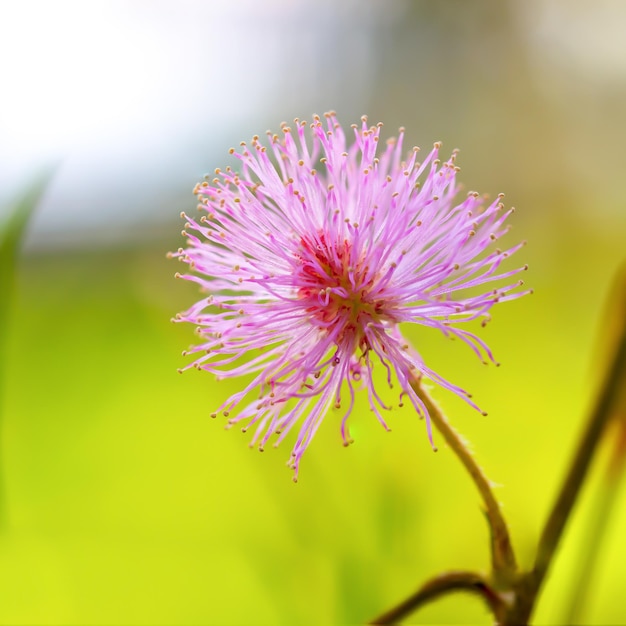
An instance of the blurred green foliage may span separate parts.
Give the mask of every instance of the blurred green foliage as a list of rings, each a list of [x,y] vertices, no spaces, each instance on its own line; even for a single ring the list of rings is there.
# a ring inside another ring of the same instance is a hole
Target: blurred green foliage
[[[342,447],[337,414],[329,414],[304,458],[298,485],[285,466],[291,443],[261,453],[248,449],[249,435],[223,430],[224,418],[209,419],[210,412],[243,383],[219,382],[194,370],[179,376],[175,370],[187,361],[179,353],[195,340],[191,327],[168,322],[198,297],[194,287],[172,278],[179,266],[164,255],[182,244],[174,235],[183,224],[171,223],[169,240],[149,239],[156,222],[134,227],[135,247],[97,248],[89,230],[74,230],[84,251],[45,249],[45,228],[17,268],[15,298],[0,291],[1,307],[10,305],[11,328],[3,324],[6,366],[1,468],[6,489],[6,523],[0,534],[0,624],[361,624],[402,599],[430,576],[447,569],[486,569],[489,563],[487,531],[475,489],[445,445],[433,454],[423,425],[407,407],[389,416],[392,433],[385,433],[361,398],[350,423],[355,445]],[[444,151],[460,146],[461,181],[470,189],[507,192],[506,202],[519,207],[510,241],[529,240],[514,262],[531,264],[525,278],[536,294],[496,307],[493,321],[481,332],[503,367],[482,366],[466,347],[427,330],[407,329],[407,335],[438,372],[471,391],[489,417],[483,417],[449,394],[433,390],[455,427],[470,441],[488,476],[495,480],[522,567],[531,565],[538,536],[596,392],[606,355],[596,348],[606,293],[626,248],[626,215],[622,183],[626,91],[617,53],[590,36],[599,33],[605,43],[624,45],[597,25],[614,26],[613,9],[596,13],[588,2],[411,2],[370,36],[377,46],[368,50],[350,12],[361,15],[361,3],[342,4],[344,31],[328,29],[323,15],[334,17],[335,6],[298,25],[281,5],[257,29],[277,19],[286,37],[271,42],[294,64],[281,74],[258,53],[258,37],[218,54],[207,47],[206,74],[197,77],[212,99],[223,98],[237,110],[275,128],[280,120],[335,108],[346,125],[365,112],[388,131],[405,124],[409,144],[444,139]],[[115,211],[131,217],[136,208],[125,201],[125,186],[158,192],[169,173],[141,168],[118,181],[105,168],[128,152],[131,162],[142,163],[141,152],[178,154],[160,116],[143,110],[141,119],[123,120],[131,128],[155,117],[146,145],[123,145],[124,125],[115,152],[80,136],[105,161],[85,160],[97,176],[57,199],[57,209],[84,207],[69,220],[92,213],[95,194],[112,211],[101,215],[106,226],[116,229]],[[626,623],[624,604],[626,500],[623,482],[606,535],[585,617],[590,625]],[[561,623],[599,477],[596,471],[576,509],[539,604],[536,624]],[[235,74],[236,87],[216,82],[213,69],[237,54],[275,85],[276,101],[270,111],[258,111],[241,75]],[[418,624],[488,624],[492,622],[479,600],[459,595],[435,603],[413,617]],[[217,118],[189,142],[198,170],[226,165],[212,153],[223,120]],[[179,15],[167,1],[159,12],[130,2],[155,41],[168,46],[161,24]],[[173,105],[189,96],[175,89],[177,64],[154,70]],[[142,77],[110,96],[124,104],[142,93]],[[28,31],[23,38],[37,63],[49,50],[36,50],[36,39]],[[168,55],[184,64],[192,52],[170,46]],[[90,37],[98,16],[72,28]],[[80,74],[60,80],[61,87],[83,85]],[[153,209],[174,213],[194,206],[191,194],[188,205]],[[59,105],[66,114],[73,103],[59,91]],[[81,111],[85,118],[102,121],[97,109]],[[562,26],[561,15],[575,17],[571,31]],[[206,30],[225,28],[218,16]],[[228,142],[247,139],[228,130]],[[49,94],[58,87],[51,69]],[[180,28],[194,27],[184,13]],[[60,136],[77,131],[58,127]]]
[[[0,215],[0,357],[0,529],[5,524],[5,499],[3,478],[1,474],[2,460],[2,416],[5,403],[4,398],[5,369],[7,368],[8,355],[6,354],[11,321],[10,316],[14,286],[15,270],[18,256],[28,223],[34,212],[51,177],[52,169],[41,173],[13,203],[5,215]]]
[[[195,370],[179,376],[180,352],[194,339],[191,326],[170,324],[169,318],[197,298],[194,287],[172,279],[177,266],[162,253],[178,244],[174,241],[149,247],[28,257],[20,267],[10,341],[4,451],[9,523],[0,540],[0,622],[5,623],[193,624],[198,623],[362,623],[412,591],[426,577],[447,568],[487,568],[487,532],[475,490],[448,449],[432,453],[421,422],[406,408],[390,416],[391,433],[385,433],[361,399],[351,423],[355,444],[346,450],[340,443],[338,415],[330,414],[305,457],[298,485],[285,467],[289,445],[260,454],[247,448],[248,435],[222,429],[224,419],[209,419],[210,411],[241,383],[217,383]],[[596,388],[595,365],[589,367],[599,314],[612,268],[618,266],[618,248],[571,221],[553,247],[549,264],[541,247],[531,245],[520,254],[532,264],[527,279],[537,290],[532,296],[500,306],[483,334],[503,366],[485,368],[462,346],[431,332],[407,332],[438,371],[469,388],[489,414],[486,419],[443,392],[434,391],[457,428],[471,441],[489,476],[503,485],[498,490],[523,565],[530,564],[534,542]],[[624,617],[619,593],[625,571],[619,555],[626,554],[626,537],[617,531],[626,519],[624,504],[617,506],[606,555],[589,612],[591,623],[611,623]],[[580,523],[572,524],[541,602],[538,624],[558,618],[571,564],[576,560],[576,536]],[[416,615],[414,623],[490,623],[479,601],[459,595],[437,603]],[[535,224],[518,222],[515,236],[533,240]],[[584,502],[576,519],[584,518]]]

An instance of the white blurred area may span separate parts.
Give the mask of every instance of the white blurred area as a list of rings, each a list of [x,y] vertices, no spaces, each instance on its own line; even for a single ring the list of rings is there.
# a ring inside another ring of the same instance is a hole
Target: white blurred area
[[[338,76],[332,70],[339,31],[349,19],[360,30],[347,66],[344,55],[342,73],[350,73],[350,97],[356,101],[365,100],[371,39],[379,25],[395,15],[377,1],[343,2],[338,8],[331,2],[164,0],[68,0],[50,1],[7,0],[0,10],[0,77],[3,95],[0,104],[0,205],[5,206],[39,169],[56,164],[57,171],[31,229],[29,245],[49,247],[61,244],[91,245],[92,241],[135,237],[185,208],[177,199],[188,192],[206,169],[216,167],[230,146],[260,130],[257,124],[272,120],[276,128],[286,112],[311,114],[307,103],[324,104],[321,86],[331,95]]]
[[[608,83],[624,84],[626,79],[626,4],[621,0],[596,0],[592,2],[581,0],[529,0],[513,4],[521,21],[519,31],[526,34],[528,51],[538,72],[543,72],[543,78],[554,88],[554,77],[545,76],[546,71],[558,65],[564,73],[574,73],[599,88]]]
[[[441,137],[441,129],[451,129],[471,155],[482,119],[515,148],[515,142],[529,141],[528,148],[513,156],[515,168],[536,153],[545,177],[539,185],[550,185],[549,162],[540,140],[544,128],[560,167],[568,168],[589,197],[624,169],[620,148],[603,140],[609,122],[626,102],[626,1],[528,0],[472,3],[395,0],[228,0],[3,0],[0,10],[0,212],[42,167],[57,164],[56,173],[29,231],[29,250],[125,241],[152,234],[194,203],[189,190],[204,173],[224,163],[227,148],[284,120],[336,108],[346,124],[368,111],[373,121],[383,117],[391,127],[416,123],[417,132],[410,139],[431,141]],[[519,117],[509,104],[518,91],[532,103],[518,102],[521,110],[536,118],[514,133]],[[626,138],[623,117],[621,127],[613,125],[610,136],[620,142]],[[464,96],[474,80],[483,100]],[[474,152],[482,159],[494,140],[488,139]],[[602,167],[588,160],[601,158],[600,148],[611,161]],[[497,171],[502,158],[496,153],[493,168]],[[495,78],[485,80],[493,63]]]

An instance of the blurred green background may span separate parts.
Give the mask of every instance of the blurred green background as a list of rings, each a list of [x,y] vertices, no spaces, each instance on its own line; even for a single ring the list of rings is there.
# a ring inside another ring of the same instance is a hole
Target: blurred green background
[[[227,148],[292,118],[335,109],[345,125],[367,112],[371,122],[383,120],[387,137],[406,125],[409,145],[444,141],[444,151],[460,148],[461,181],[467,189],[506,194],[505,202],[517,207],[509,242],[529,240],[515,262],[531,264],[526,280],[536,294],[495,308],[493,321],[482,333],[503,367],[483,367],[465,347],[419,329],[405,329],[416,346],[443,375],[471,390],[487,418],[437,389],[434,393],[498,487],[522,565],[529,566],[540,529],[596,392],[606,362],[598,346],[608,285],[626,254],[625,120],[626,100],[626,5],[618,1],[519,0],[414,2],[280,0],[219,2],[130,0],[105,2],[6,2],[0,10],[0,76],[6,88],[0,108],[0,219],[42,165],[59,164],[29,229],[19,261],[10,308],[1,427],[3,506],[0,534],[0,622],[16,624],[361,624],[402,599],[427,577],[446,569],[488,568],[487,531],[476,492],[448,449],[432,453],[421,424],[407,408],[390,416],[391,433],[385,433],[361,400],[351,420],[355,446],[341,447],[337,414],[329,414],[305,457],[297,486],[285,466],[290,444],[258,454],[238,430],[227,432],[208,414],[239,386],[194,371],[177,375],[194,329],[168,321],[197,298],[195,287],[172,279],[178,267],[164,255],[181,245],[179,212],[196,205],[190,190],[205,172],[229,164]],[[624,491],[608,524],[581,624],[624,624],[626,495]],[[593,496],[593,482],[584,492],[541,599],[535,624],[561,624]],[[457,594],[414,615],[411,624],[492,623],[479,601]]]

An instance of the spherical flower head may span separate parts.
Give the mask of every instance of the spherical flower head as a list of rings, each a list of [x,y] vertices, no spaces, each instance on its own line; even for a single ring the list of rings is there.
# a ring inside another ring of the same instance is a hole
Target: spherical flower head
[[[293,128],[283,124],[280,135],[268,133],[267,146],[257,137],[232,153],[240,162],[236,169],[216,170],[216,176],[195,186],[202,217],[198,220],[185,215],[187,246],[172,255],[189,265],[190,272],[179,277],[198,283],[207,295],[175,320],[194,323],[202,342],[187,351],[196,357],[188,366],[214,373],[219,378],[248,376],[243,386],[211,415],[223,412],[230,425],[241,423],[244,431],[253,427],[252,445],[279,444],[295,426],[298,432],[289,463],[297,480],[301,458],[326,414],[333,408],[343,409],[341,432],[345,444],[351,443],[347,424],[358,390],[366,394],[372,411],[387,430],[383,412],[390,408],[381,397],[372,371],[381,364],[390,387],[395,379],[400,389],[400,404],[406,397],[425,421],[428,438],[433,441],[428,411],[410,384],[423,376],[458,395],[474,406],[467,392],[432,371],[401,335],[400,324],[421,324],[463,341],[483,360],[494,360],[485,342],[460,325],[478,318],[487,321],[493,304],[524,295],[513,276],[527,267],[501,271],[500,264],[523,244],[504,250],[492,249],[492,243],[507,231],[501,196],[489,204],[474,191],[457,200],[455,153],[443,164],[438,157],[440,143],[419,163],[417,147],[403,159],[403,130],[379,149],[380,126],[369,127],[366,118],[352,128],[354,139],[350,146],[333,112],[308,124],[297,119]]]

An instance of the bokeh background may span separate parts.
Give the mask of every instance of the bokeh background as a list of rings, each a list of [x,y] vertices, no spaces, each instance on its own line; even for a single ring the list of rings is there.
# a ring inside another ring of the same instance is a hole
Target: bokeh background
[[[531,264],[526,279],[536,294],[499,307],[483,334],[503,366],[484,367],[462,346],[429,332],[407,331],[414,343],[443,375],[471,390],[489,416],[483,417],[440,390],[434,393],[498,487],[522,565],[529,566],[540,529],[597,390],[606,361],[601,341],[606,292],[626,252],[626,4],[618,0],[423,0],[232,0],[228,2],[192,0],[7,0],[0,9],[0,221],[20,193],[47,167],[55,170],[28,229],[10,299],[10,325],[3,348],[0,564],[0,622],[16,624],[332,624],[364,622],[402,599],[427,577],[444,569],[488,568],[487,531],[475,490],[448,449],[432,453],[422,425],[409,410],[394,412],[386,434],[361,402],[351,423],[356,444],[341,447],[337,415],[329,415],[305,458],[297,486],[285,466],[289,445],[260,454],[247,448],[248,437],[208,416],[237,386],[194,372],[177,375],[194,330],[168,321],[196,299],[195,288],[173,279],[177,266],[164,255],[181,245],[179,212],[196,206],[190,190],[205,172],[231,163],[227,148],[288,120],[334,109],[346,125],[367,113],[372,122],[383,120],[387,137],[405,125],[410,146],[443,140],[443,153],[460,147],[461,180],[468,189],[505,194],[508,205],[517,206],[510,241],[529,240],[517,260]],[[612,518],[607,521],[581,624],[625,623],[626,493],[623,488]],[[536,624],[563,623],[601,468],[596,463],[594,477],[576,511],[538,607]],[[480,601],[457,594],[414,615],[411,623],[491,623]]]

